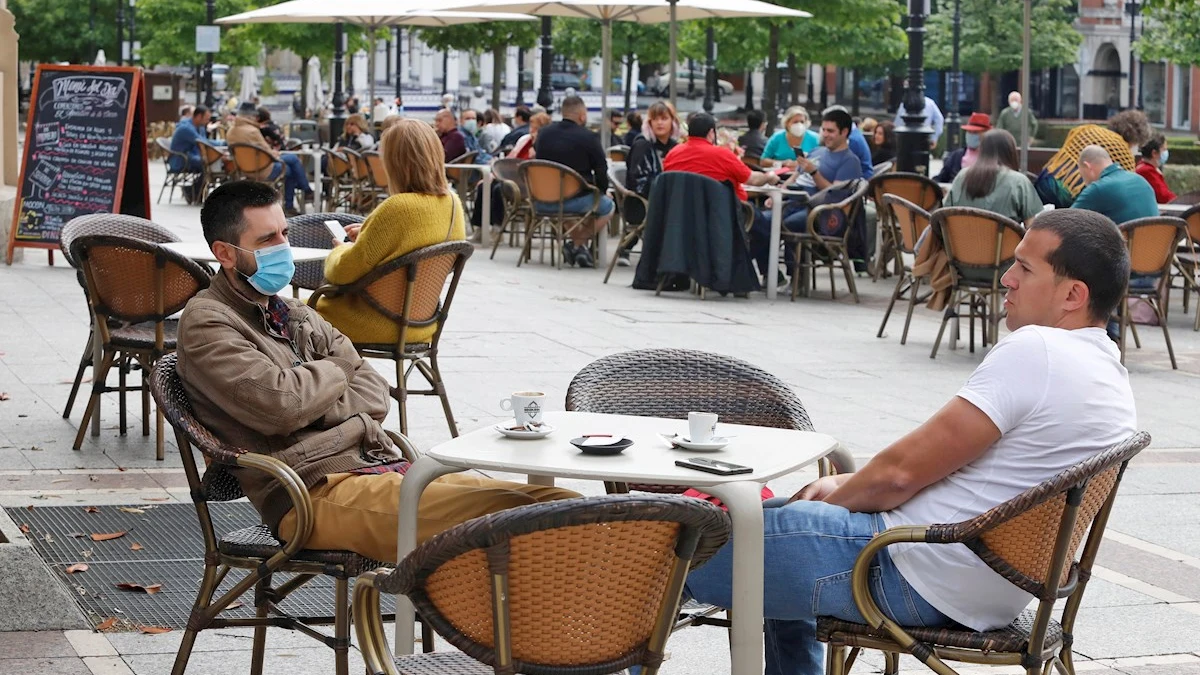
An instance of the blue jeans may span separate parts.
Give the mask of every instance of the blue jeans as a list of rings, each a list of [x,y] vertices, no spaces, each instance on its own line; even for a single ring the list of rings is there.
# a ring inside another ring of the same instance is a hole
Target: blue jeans
[[[298,156],[290,153],[281,153],[280,160],[275,162],[268,179],[273,180],[277,179],[286,166],[287,172],[284,185],[284,204],[288,207],[294,207],[294,194],[297,187],[305,193],[312,192],[303,164]]]
[[[565,200],[563,204],[563,212],[567,214],[579,214],[587,212],[591,207],[593,198],[590,193]],[[611,214],[614,209],[614,202],[607,196],[602,195],[598,206],[595,212],[597,216],[605,216]],[[559,212],[558,203],[535,202],[535,210],[538,215],[553,215]]]
[[[772,208],[756,210],[755,218],[750,231],[750,248],[751,254],[758,266],[759,274],[765,276],[770,255],[777,255],[777,251],[772,251],[770,245],[770,239]],[[806,206],[789,208],[785,203],[783,215],[781,232],[803,232],[807,230],[807,221],[809,210]],[[794,270],[795,260],[794,246],[786,246],[785,251],[785,268]],[[769,284],[776,280],[767,280]]]
[[[880,514],[855,513],[823,502],[798,501],[788,505],[782,498],[764,502],[764,616],[766,620],[766,675],[821,675],[824,671],[824,650],[815,637],[815,617],[828,616],[860,623],[864,621],[853,600],[851,590],[851,571],[857,556],[874,535],[885,528]],[[872,594],[881,611],[901,625],[938,626],[951,621],[919,596],[898,572],[886,550],[878,555],[870,573]],[[684,594],[700,602],[728,608],[732,603],[732,543],[727,544],[703,566],[689,573]]]

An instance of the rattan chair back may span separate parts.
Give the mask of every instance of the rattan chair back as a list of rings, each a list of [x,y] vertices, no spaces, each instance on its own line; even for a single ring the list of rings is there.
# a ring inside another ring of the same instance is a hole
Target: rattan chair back
[[[610,146],[607,151],[608,157],[612,162],[622,162],[626,161],[630,148],[628,145],[619,144],[617,145]]]
[[[346,147],[342,147],[339,152],[343,153],[350,165],[352,174],[356,180],[367,185],[371,182],[370,168],[368,163],[361,153],[350,148]]]
[[[76,238],[71,245],[71,254],[86,274],[90,298],[97,316],[129,323],[154,322],[160,323],[173,314],[180,311],[195,294],[208,286],[210,277],[198,264],[183,255],[144,240],[111,235],[90,235]]]
[[[940,206],[944,196],[941,188],[936,182],[924,175],[904,172],[881,173],[876,170],[876,174],[870,181],[870,194],[880,211],[884,210],[884,196],[888,194],[899,196],[916,205],[927,212],[931,212]]]
[[[992,269],[998,278],[1013,260],[1016,246],[1023,237],[1025,230],[1022,225],[1002,215],[981,209],[966,207],[944,207],[931,212],[931,225],[940,236],[951,265],[958,271],[960,278],[964,270],[971,268],[982,270]]]
[[[80,269],[70,249],[75,239],[86,236],[99,235],[109,235],[141,240],[153,243],[162,243],[177,242],[181,239],[168,229],[149,220],[131,215],[107,213],[97,213],[80,216],[72,219],[64,226],[60,234],[60,249],[69,264]]]
[[[536,202],[552,204],[559,204],[579,194],[587,183],[579,173],[568,167],[551,161],[534,159],[521,163],[520,169],[531,199]]]
[[[614,167],[609,170],[610,184],[614,192],[616,205],[622,217],[628,225],[638,226],[644,222],[648,213],[648,201],[626,187],[625,182],[627,171],[626,167]]]
[[[163,160],[167,167],[168,174],[185,173],[190,173],[187,168],[189,158],[185,153],[177,152],[171,148],[171,140],[166,137],[158,137],[154,139],[163,154]],[[180,158],[182,164],[178,170],[171,169],[169,160],[172,156]]]
[[[1200,204],[1190,208],[1179,216],[1186,224],[1186,234],[1191,246],[1200,245]]]
[[[894,161],[890,160],[887,160],[874,165],[872,171],[873,177],[891,172],[894,168]]]
[[[883,208],[887,210],[894,225],[900,236],[897,242],[901,251],[910,254],[915,254],[916,245],[921,235],[930,224],[931,216],[927,210],[900,196],[891,193],[883,195]]]
[[[448,168],[446,171],[447,178],[452,182],[457,182],[471,179],[478,176],[477,172],[469,169],[457,168]],[[447,162],[447,164],[472,165],[476,163],[478,152],[467,152]]]
[[[811,236],[827,240],[832,239],[841,240],[846,246],[854,232],[853,224],[860,210],[864,208],[864,199],[870,190],[870,183],[861,179],[852,182],[847,186],[852,192],[848,197],[837,203],[819,205],[811,209],[808,218],[808,229]],[[840,236],[832,237],[823,234],[820,228],[825,219],[832,217],[834,210],[841,211],[847,225]]]
[[[327,158],[327,171],[332,180],[338,181],[346,177],[353,176],[353,168],[347,156],[338,151],[330,149],[324,149],[323,153]]]
[[[706,562],[730,537],[729,519],[719,508],[702,501],[676,496],[612,495],[528,505],[475,519],[435,536],[407,557],[393,572],[378,572],[369,584],[379,592],[408,594],[418,612],[452,645],[500,673],[535,673],[539,675],[576,675],[611,673],[639,664],[652,675],[662,663],[664,646],[675,619],[687,571]],[[363,624],[359,624],[360,642],[384,645],[381,621],[376,639],[363,636]],[[365,595],[356,592],[355,612],[378,616],[378,608],[358,606]]]
[[[378,151],[369,151],[362,154],[368,166],[368,172],[374,187],[386,193],[389,188],[387,173],[381,156]]]
[[[223,162],[226,157],[220,148],[202,140],[198,140],[197,143],[202,161],[211,171],[218,172],[224,172],[224,166]]]
[[[293,247],[328,249],[334,248],[329,229],[324,225],[325,221],[332,220],[339,222],[343,226],[362,223],[365,219],[360,215],[336,212],[325,213],[301,214],[288,219],[288,242]],[[323,260],[296,262],[291,284],[294,289],[304,288],[313,291],[325,283]]]
[[[1131,274],[1148,275],[1169,273],[1178,244],[1188,235],[1189,225],[1187,221],[1173,216],[1158,216],[1138,219],[1121,224],[1119,227],[1128,244]]]
[[[234,143],[228,145],[230,156],[237,171],[242,177],[250,177],[271,169],[276,161],[274,157],[264,149],[252,144]]]
[[[521,179],[520,170],[520,164],[524,161],[516,158],[500,158],[491,163],[491,168],[494,178],[501,181],[510,181],[518,185],[522,192],[522,195],[526,194],[526,190]]]

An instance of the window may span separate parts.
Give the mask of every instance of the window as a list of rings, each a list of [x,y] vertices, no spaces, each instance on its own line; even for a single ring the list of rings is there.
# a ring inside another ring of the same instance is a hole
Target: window
[[[1174,102],[1172,120],[1174,128],[1188,129],[1191,125],[1191,66],[1175,66],[1175,73]]]
[[[1166,110],[1165,106],[1166,84],[1166,65],[1162,63],[1144,63],[1142,67],[1141,97],[1144,104],[1144,109],[1151,122],[1155,124],[1165,124]]]

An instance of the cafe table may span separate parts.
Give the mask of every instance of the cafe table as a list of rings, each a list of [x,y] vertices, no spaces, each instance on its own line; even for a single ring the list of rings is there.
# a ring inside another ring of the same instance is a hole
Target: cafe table
[[[1159,204],[1160,215],[1182,217],[1182,214],[1196,205],[1189,204],[1177,204],[1170,203],[1166,204]]]
[[[760,675],[763,671],[763,592],[764,552],[761,486],[766,482],[812,464],[841,447],[832,436],[813,432],[720,423],[716,433],[729,439],[729,444],[715,453],[673,448],[660,434],[687,434],[687,420],[577,412],[550,412],[545,419],[556,431],[541,440],[507,439],[489,425],[429,449],[413,463],[401,483],[399,498],[398,560],[403,560],[416,546],[417,508],[422,490],[439,476],[470,469],[501,471],[528,475],[529,482],[551,486],[555,478],[675,485],[694,488],[719,498],[729,509],[733,532],[733,587],[731,649],[732,675]],[[629,438],[635,443],[618,456],[584,455],[568,441],[586,434],[610,434]],[[396,654],[413,654],[415,614],[407,596],[399,595],[396,608]],[[703,457],[752,467],[752,473],[723,477],[675,465],[676,459]]]
[[[768,268],[765,275],[767,281],[765,290],[768,300],[774,300],[777,296],[777,283],[779,263],[779,250],[781,238],[784,187],[780,184],[773,186],[760,186],[742,185],[747,193],[769,195],[772,200],[769,245]]]
[[[493,175],[490,164],[464,164],[446,163],[445,168],[480,172],[482,179],[483,194],[488,196],[481,199],[482,205],[481,222],[485,226],[481,229],[486,233],[481,243],[488,245],[492,244],[490,233],[491,213],[491,187],[493,180]],[[463,195],[462,199],[473,199],[475,195]]]
[[[160,245],[199,263],[212,263],[218,261],[206,242],[168,242]],[[294,262],[321,261],[328,257],[331,249],[296,247],[291,247]]]

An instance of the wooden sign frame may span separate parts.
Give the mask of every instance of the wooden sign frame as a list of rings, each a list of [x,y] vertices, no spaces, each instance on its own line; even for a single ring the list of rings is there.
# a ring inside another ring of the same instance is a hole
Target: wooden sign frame
[[[41,91],[41,79],[43,72],[72,72],[84,74],[114,74],[131,75],[128,108],[125,113],[124,144],[119,158],[115,186],[109,212],[128,214],[150,219],[150,193],[148,169],[145,88],[142,68],[69,65],[39,65],[33,79],[24,146],[17,186],[18,194],[9,231],[5,258],[6,264],[12,265],[15,248],[47,249],[49,253],[49,263],[53,266],[53,251],[61,246],[58,240],[19,240],[17,236],[22,206],[25,200],[26,174],[31,157],[36,148],[34,135],[37,124]]]

